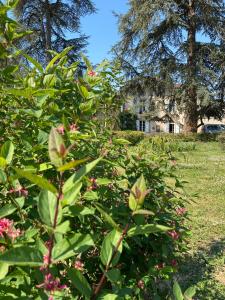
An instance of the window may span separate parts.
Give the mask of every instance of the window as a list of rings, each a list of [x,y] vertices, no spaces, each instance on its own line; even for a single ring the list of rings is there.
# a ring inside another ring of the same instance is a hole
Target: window
[[[145,108],[144,104],[140,104],[139,109],[139,114],[141,114],[145,112]]]
[[[169,133],[174,133],[175,126],[174,123],[169,123]]]
[[[145,132],[145,121],[139,121],[139,130]]]

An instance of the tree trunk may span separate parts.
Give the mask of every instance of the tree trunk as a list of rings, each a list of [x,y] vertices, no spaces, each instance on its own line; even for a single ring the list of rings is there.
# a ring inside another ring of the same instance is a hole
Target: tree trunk
[[[48,63],[51,59],[51,54],[46,50],[52,50],[51,33],[51,23],[50,8],[48,0],[45,0],[45,15],[46,19],[45,34],[45,38],[46,44],[45,42],[46,52],[46,60]]]
[[[197,108],[197,98],[196,75],[196,35],[195,12],[195,0],[189,0],[188,13],[188,51],[188,59],[187,63],[188,71],[188,76],[186,94],[185,109],[184,128],[184,132],[188,133],[189,132],[197,132],[198,113]]]

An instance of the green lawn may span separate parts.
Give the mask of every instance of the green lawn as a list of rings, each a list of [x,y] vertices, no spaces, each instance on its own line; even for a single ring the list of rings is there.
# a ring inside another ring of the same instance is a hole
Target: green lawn
[[[190,249],[188,254],[184,259],[182,266],[180,267],[179,278],[183,286],[189,286],[193,284],[197,284],[197,294],[195,299],[202,300],[214,299],[219,300],[225,299],[225,267],[224,263],[225,253],[225,151],[221,150],[217,142],[210,142],[206,143],[198,143],[195,151],[188,152],[183,155],[178,153],[178,165],[177,174],[182,180],[189,181],[185,185],[185,191],[189,194],[198,194],[188,206],[190,217],[189,225],[192,231],[192,236],[189,242]]]

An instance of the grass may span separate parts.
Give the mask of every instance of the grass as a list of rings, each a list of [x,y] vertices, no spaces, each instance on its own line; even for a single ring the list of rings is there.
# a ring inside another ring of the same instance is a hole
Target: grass
[[[197,286],[197,294],[195,299],[202,300],[225,300],[225,267],[224,263],[225,253],[225,151],[222,151],[217,142],[209,142],[207,143],[197,143],[196,149],[183,155],[181,153],[177,153],[178,161],[177,175],[183,180],[188,182],[185,185],[185,191],[189,194],[197,194],[193,201],[188,204],[188,208],[190,215],[189,225],[192,231],[192,236],[189,241],[189,251],[182,263],[179,272],[179,280],[184,287],[195,285]]]

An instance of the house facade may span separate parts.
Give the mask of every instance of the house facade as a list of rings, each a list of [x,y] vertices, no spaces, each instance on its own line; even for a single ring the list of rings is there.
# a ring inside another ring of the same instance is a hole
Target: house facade
[[[159,132],[172,133],[180,133],[183,131],[184,121],[184,113],[179,110],[175,102],[171,97],[164,95],[163,97],[159,95],[156,91],[153,91],[152,84],[150,85],[146,84],[142,85],[139,83],[137,83],[138,88],[132,88],[128,89],[127,100],[123,107],[123,110],[129,111],[136,115],[137,118],[136,123],[136,128],[138,131],[142,131],[146,133],[155,133]],[[221,120],[212,118],[208,119],[203,119],[203,124],[225,124],[225,118]],[[201,131],[201,127],[199,127],[197,131]]]

